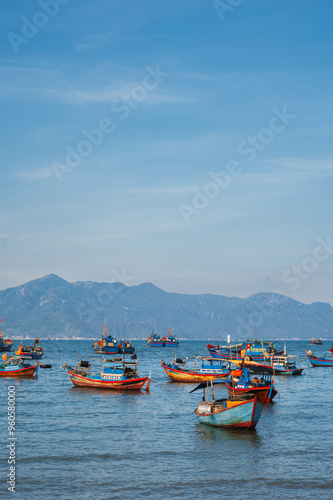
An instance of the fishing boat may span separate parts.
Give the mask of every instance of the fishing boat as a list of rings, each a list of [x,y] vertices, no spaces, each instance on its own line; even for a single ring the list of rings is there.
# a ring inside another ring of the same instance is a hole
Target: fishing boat
[[[12,341],[8,339],[4,339],[2,335],[1,328],[0,330],[0,352],[9,352],[11,349],[13,343]],[[2,320],[3,319],[0,319],[0,323]]]
[[[157,335],[155,327],[154,327],[151,334],[147,339],[147,342],[148,346],[153,347],[163,347],[163,342],[160,336],[158,335]]]
[[[242,361],[241,363],[245,368],[249,368],[252,373],[261,374],[266,372],[271,373],[274,375],[301,375],[304,370],[303,368],[296,368],[296,361],[297,356],[289,355],[287,356],[281,356],[273,357],[271,363],[260,363],[253,361]]]
[[[271,373],[263,373],[261,379],[256,377],[252,379],[250,377],[250,371],[247,367],[242,369],[233,371],[230,377],[226,383],[227,390],[231,399],[236,399],[239,397],[248,396],[249,394],[253,397],[257,396],[259,403],[271,403],[277,392],[274,388],[274,383]]]
[[[18,355],[13,356],[8,358],[6,352],[2,357],[2,361],[0,365],[0,377],[31,377],[35,375],[37,378],[39,362],[33,365],[31,364],[31,360]]]
[[[132,342],[127,340],[123,340],[118,346],[119,347],[119,351],[120,353],[131,354],[135,352],[135,348],[132,343]]]
[[[35,338],[33,346],[22,346],[22,341],[20,345],[21,352],[21,356],[30,359],[41,359],[44,353],[44,349],[39,346],[39,339]]]
[[[227,367],[227,363],[225,360],[208,357],[197,356],[193,368],[191,369],[185,367],[186,362],[179,358],[174,358],[171,364],[166,363],[162,360],[160,363],[169,378],[174,382],[189,383],[195,383],[207,380],[214,380],[220,378],[225,378],[230,375],[230,371]],[[201,360],[201,366],[197,368],[197,363],[200,358]]]
[[[96,353],[101,354],[122,354],[120,353],[130,354],[134,353],[135,349],[131,341],[123,339],[119,344],[117,341],[115,335],[115,325],[114,328],[113,335],[109,334],[107,326],[105,321],[105,326],[102,335],[102,339],[93,343],[92,346],[95,350]]]
[[[147,338],[147,342],[148,346],[153,347],[177,347],[179,346],[179,342],[177,338],[173,335],[172,330],[170,327],[167,333],[167,336],[161,338],[160,336],[156,334],[155,326],[152,331],[152,334]]]
[[[63,368],[66,370],[73,384],[78,387],[104,389],[111,390],[141,390],[146,383],[145,391],[148,391],[150,384],[150,376],[140,378],[138,374],[136,355],[132,355],[131,361],[125,361],[124,357],[109,359],[103,358],[100,370],[96,372],[92,370],[92,364],[85,360],[81,360],[73,367],[64,364]],[[134,357],[136,361],[132,361]]]
[[[215,400],[213,386],[217,382],[211,382],[212,400],[208,401],[208,384],[204,383],[200,384],[192,392],[197,390],[203,388],[204,394],[202,401],[198,405],[194,413],[198,416],[199,422],[210,426],[226,428],[227,429],[254,429],[259,421],[263,407],[258,401],[257,395],[256,397],[246,400],[239,400],[221,399]],[[207,399],[205,392],[207,386]]]
[[[265,358],[264,362],[260,362],[252,361],[248,356],[241,360],[232,360],[232,363],[239,367],[244,367],[249,369],[253,373],[260,374],[265,373],[271,373],[274,375],[301,375],[304,369],[296,367],[296,359],[298,356],[286,354],[286,348],[284,345],[284,354],[281,356],[273,356],[270,358]]]
[[[328,366],[333,367],[333,358],[331,359],[327,357],[328,351],[326,351],[324,357],[320,358],[314,355],[313,354],[311,350],[307,350],[309,351],[305,351],[306,353],[307,358],[311,364],[315,367],[326,367]],[[330,351],[333,357],[333,344],[330,350]]]
[[[323,345],[323,341],[320,339],[315,339],[313,337],[311,341],[310,339],[310,344],[319,345]]]
[[[275,348],[275,343],[271,341],[261,341],[255,340],[253,341],[245,341],[240,348],[235,349],[231,348],[233,347],[208,344],[207,347],[211,356],[226,359],[239,360],[243,360],[246,356],[250,357],[254,361],[264,361],[265,358],[269,358],[273,355],[278,356],[283,355],[283,351],[277,351]]]
[[[165,347],[177,347],[179,346],[179,342],[178,340],[173,333],[171,328],[169,328],[166,337],[162,337],[163,342],[164,340]]]

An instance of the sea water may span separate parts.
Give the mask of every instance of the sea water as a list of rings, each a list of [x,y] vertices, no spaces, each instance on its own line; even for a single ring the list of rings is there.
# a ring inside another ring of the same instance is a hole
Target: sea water
[[[0,379],[1,401],[2,468],[0,496],[8,494],[8,449],[7,395],[9,386],[14,386],[16,395],[15,464],[15,492],[17,499],[97,500],[151,498],[157,500],[230,498],[235,499],[270,498],[293,499],[333,498],[333,368],[310,368],[304,350],[311,349],[318,356],[330,348],[331,342],[325,341],[323,346],[315,346],[303,341],[287,341],[288,354],[298,354],[297,366],[306,368],[302,376],[275,376],[275,387],[278,391],[273,404],[264,406],[262,416],[255,431],[223,430],[199,424],[193,412],[202,396],[202,391],[188,394],[195,385],[171,383],[160,365],[160,360],[171,361],[174,348],[151,348],[143,341],[134,341],[138,358],[140,376],[153,375],[149,392],[117,392],[74,387],[65,371],[59,367],[65,363],[72,364],[86,356],[95,357],[96,366],[100,365],[100,356],[94,354],[91,340],[53,341],[40,341],[46,353],[40,362],[53,364],[51,369],[40,369],[38,379]],[[176,351],[177,357],[185,358],[201,354],[208,355],[205,341],[182,341]],[[217,398],[227,397],[226,387],[220,386],[214,390]],[[281,341],[276,347],[283,348]]]

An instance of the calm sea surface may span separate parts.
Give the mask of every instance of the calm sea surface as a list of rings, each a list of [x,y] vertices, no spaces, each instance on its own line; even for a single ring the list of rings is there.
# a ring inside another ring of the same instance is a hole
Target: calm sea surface
[[[195,499],[230,498],[234,499],[271,498],[294,499],[333,499],[333,368],[308,368],[304,350],[310,348],[318,355],[329,349],[331,342],[324,342],[324,346],[310,346],[308,342],[287,341],[288,354],[298,354],[298,365],[306,368],[304,375],[297,377],[276,377],[275,387],[279,392],[272,405],[264,407],[263,413],[255,431],[227,431],[208,427],[198,423],[193,412],[202,396],[202,391],[189,394],[194,385],[175,384],[169,381],[160,365],[160,359],[172,360],[173,348],[148,348],[145,341],[134,341],[137,350],[140,376],[148,375],[152,371],[152,382],[149,393],[123,393],[75,388],[64,370],[59,369],[64,362],[76,364],[77,354],[94,356],[90,341],[40,341],[46,352],[41,363],[52,363],[52,369],[40,370],[38,380],[0,379],[1,403],[1,432],[2,440],[0,497],[14,495],[7,491],[8,456],[6,410],[8,385],[16,387],[16,491],[14,499],[92,499],[96,500],[140,498],[169,499],[174,498]],[[205,341],[182,341],[176,355],[183,357],[200,354],[208,354]],[[222,385],[216,392],[216,396],[223,397],[228,393]]]

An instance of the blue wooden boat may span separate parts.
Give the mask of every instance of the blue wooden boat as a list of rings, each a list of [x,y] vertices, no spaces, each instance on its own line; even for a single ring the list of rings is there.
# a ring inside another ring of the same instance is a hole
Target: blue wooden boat
[[[106,324],[105,324],[101,340],[93,343],[93,349],[94,347],[96,353],[99,354],[117,354],[121,353],[121,350],[116,339],[114,335],[109,334],[108,329]]]
[[[305,351],[306,353],[307,358],[312,365],[312,366],[317,367],[333,367],[333,358],[331,359],[327,357],[326,358],[327,351],[322,359],[314,355],[313,354],[311,350],[307,350],[309,351]],[[330,351],[333,357],[333,345],[330,350]]]
[[[163,342],[161,338],[156,332],[155,327],[154,327],[152,331],[152,334],[147,338],[147,342],[148,346],[153,347],[163,347]]]
[[[162,359],[161,365],[170,379],[175,382],[186,383],[194,383],[213,380],[227,377],[230,373],[230,371],[227,367],[227,363],[225,360],[208,357],[197,356],[193,368],[185,368],[186,362],[176,357],[173,359],[172,363],[165,363]],[[197,366],[198,359],[201,359],[201,366]]]
[[[109,359],[103,358],[102,364],[100,370],[96,371],[92,371],[92,364],[85,360],[80,360],[74,368],[65,364],[63,367],[67,372],[73,384],[78,387],[104,389],[111,390],[141,390],[146,382],[146,391],[149,391],[150,377],[138,377],[137,361],[125,361],[125,357]],[[136,359],[136,355],[131,357]]]
[[[251,372],[256,374],[269,373],[276,375],[301,375],[304,369],[296,367],[295,358],[298,356],[279,356],[266,363],[260,363],[253,361],[242,361],[242,367],[249,368]]]
[[[167,336],[161,338],[160,336],[156,334],[155,326],[152,331],[152,334],[147,338],[147,342],[148,346],[153,347],[177,347],[179,346],[179,342],[173,334],[171,328],[169,328],[167,335]]]
[[[310,343],[314,345],[323,345],[323,341],[320,339],[311,338],[313,339],[309,341],[311,342]]]
[[[263,407],[258,401],[256,397],[246,400],[241,400],[221,399],[215,400],[213,387],[217,382],[211,382],[212,400],[208,401],[208,384],[203,383],[201,384],[191,392],[193,392],[201,388],[205,389],[203,399],[198,405],[194,412],[198,417],[200,423],[216,427],[220,427],[228,429],[254,429],[259,421]],[[205,390],[207,384],[207,397],[206,399]]]
[[[242,360],[247,357],[254,361],[258,362],[263,361],[267,358],[268,359],[273,355],[283,355],[283,351],[277,351],[275,348],[275,343],[271,341],[265,341],[251,340],[249,341],[244,341],[242,346],[236,349],[228,346],[224,346],[208,344],[207,347],[211,356],[214,357],[218,357],[223,359]]]
[[[11,350],[13,342],[12,341],[8,339],[4,339],[2,335],[1,328],[0,330],[0,352],[8,352]],[[3,319],[0,319],[0,323],[2,320]]]
[[[39,346],[39,339],[35,338],[33,346],[22,346],[22,342],[21,341],[20,350],[20,354],[23,358],[32,359],[41,359],[44,353],[44,349]]]
[[[229,395],[234,399],[238,397],[242,397],[250,394],[253,397],[257,396],[259,403],[271,403],[277,392],[274,388],[274,383],[271,373],[263,373],[261,378],[255,377],[251,380],[249,368],[243,368],[238,370],[233,371],[226,383]]]
[[[274,375],[301,375],[304,369],[296,367],[296,360],[297,356],[293,355],[286,355],[286,346],[284,346],[284,352],[283,356],[273,356],[270,358],[264,360],[264,362],[258,362],[250,360],[247,357],[243,360],[234,360],[231,362],[237,366],[248,368],[252,373],[261,374],[266,373],[270,373]]]
[[[119,345],[119,351],[120,353],[131,354],[135,352],[135,348],[132,343],[131,341],[123,340]]]
[[[166,337],[162,337],[162,339],[164,342],[164,347],[177,347],[179,346],[179,342],[178,340],[174,335],[171,328],[169,328]]]

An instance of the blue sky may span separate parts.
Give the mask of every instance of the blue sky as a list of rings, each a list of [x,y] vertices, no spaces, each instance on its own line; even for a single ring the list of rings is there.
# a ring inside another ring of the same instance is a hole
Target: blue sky
[[[2,3],[1,30],[1,145],[0,288],[14,286],[53,272],[68,280],[116,281],[121,275],[128,286],[149,281],[166,290],[183,293],[210,293],[245,297],[261,291],[278,291],[305,302],[324,301],[333,304],[332,279],[333,263],[332,201],[332,2],[308,0],[257,0],[215,2],[199,0],[141,1],[70,0],[35,1],[12,0]],[[212,173],[228,180],[222,186],[213,182]],[[225,177],[231,162],[238,167],[231,173]],[[68,152],[76,152],[76,167],[72,156],[68,160]]]

